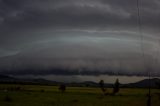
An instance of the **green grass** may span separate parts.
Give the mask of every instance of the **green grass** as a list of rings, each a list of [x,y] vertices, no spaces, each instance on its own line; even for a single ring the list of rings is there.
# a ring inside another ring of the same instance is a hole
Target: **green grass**
[[[135,89],[137,88],[129,89],[125,89],[127,88],[120,89],[120,91],[117,95],[113,96],[110,95],[104,96],[99,88],[78,87],[67,87],[66,92],[62,93],[59,91],[57,86],[50,86],[30,85],[13,85],[2,84],[4,85],[0,85],[0,106],[146,106],[147,96],[148,89]],[[152,89],[152,106],[160,106],[160,95],[159,97],[160,90],[156,89]],[[2,90],[5,89],[10,88],[15,88],[17,87],[21,87],[21,90],[17,91],[16,90],[10,91]],[[9,99],[12,99],[9,101],[5,100],[5,99],[8,94]],[[109,89],[106,91],[111,92],[112,90],[113,89]],[[41,91],[44,90],[44,92]]]

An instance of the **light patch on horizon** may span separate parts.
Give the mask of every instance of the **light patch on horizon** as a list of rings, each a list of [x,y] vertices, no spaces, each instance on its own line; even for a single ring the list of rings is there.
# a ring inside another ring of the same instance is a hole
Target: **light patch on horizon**
[[[33,79],[40,78],[44,78],[44,79],[53,81],[62,82],[70,83],[75,82],[79,82],[92,81],[97,83],[101,80],[103,79],[105,83],[114,83],[117,78],[118,78],[121,84],[135,83],[136,82],[146,79],[148,79],[148,77],[140,76],[142,77],[136,76],[114,76],[104,75],[96,76],[78,75],[66,76],[60,75],[56,76],[58,75],[50,75],[44,76],[36,75],[38,76],[30,75],[25,75],[21,76],[14,76],[12,77],[21,78],[35,78]]]

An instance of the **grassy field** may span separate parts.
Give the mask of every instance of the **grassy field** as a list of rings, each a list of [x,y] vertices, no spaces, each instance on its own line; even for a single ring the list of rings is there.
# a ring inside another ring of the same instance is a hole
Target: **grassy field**
[[[1,83],[0,88],[0,106],[146,106],[147,96],[148,89],[141,89],[131,88],[133,89],[124,88],[120,89],[120,92],[114,96],[110,95],[104,96],[99,88],[78,87],[67,87],[66,92],[62,93],[59,91],[57,86],[50,86],[30,85],[8,85],[6,84],[2,85]],[[160,106],[160,90],[156,89],[152,89],[152,106]],[[107,89],[107,92],[111,92],[113,90],[111,89]],[[9,89],[10,90],[5,90],[5,89]]]

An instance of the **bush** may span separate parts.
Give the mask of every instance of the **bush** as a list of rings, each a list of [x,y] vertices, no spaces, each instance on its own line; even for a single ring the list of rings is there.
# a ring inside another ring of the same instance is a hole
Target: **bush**
[[[40,92],[45,92],[45,90],[43,89],[41,89]]]
[[[63,84],[62,83],[59,87],[59,89],[62,93],[65,92],[66,88],[67,87]]]
[[[9,102],[13,101],[12,100],[12,98],[10,96],[6,95],[4,99],[4,101]]]
[[[104,87],[104,81],[102,80],[100,80],[99,85],[103,93],[105,94],[106,90]]]
[[[119,86],[120,84],[118,79],[117,78],[113,88],[113,94],[115,94],[119,92]]]

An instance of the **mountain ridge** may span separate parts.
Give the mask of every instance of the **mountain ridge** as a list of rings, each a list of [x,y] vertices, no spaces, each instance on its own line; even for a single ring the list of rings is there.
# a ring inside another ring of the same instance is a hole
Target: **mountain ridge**
[[[54,85],[65,84],[69,86],[80,86],[93,87],[97,87],[100,85],[96,82],[91,81],[77,82],[73,82],[67,83],[54,81],[48,80],[41,78],[16,78],[11,76],[5,75],[0,75],[0,83],[4,83],[2,84],[9,83],[13,83],[28,84],[33,84],[48,85]],[[157,88],[160,84],[160,79],[158,78],[151,78],[153,79],[148,80],[150,79],[145,79],[134,83],[122,84],[120,84],[120,87],[125,88],[125,87],[128,88],[126,87],[133,88],[145,88],[149,87],[149,83],[152,88]],[[105,83],[104,86],[107,87],[113,87],[113,84],[111,83]]]

